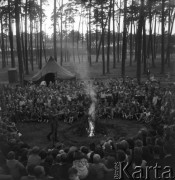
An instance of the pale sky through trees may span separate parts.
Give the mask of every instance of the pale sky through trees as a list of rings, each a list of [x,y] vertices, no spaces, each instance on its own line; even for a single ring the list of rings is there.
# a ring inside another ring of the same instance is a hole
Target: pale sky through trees
[[[43,4],[43,8],[47,17],[43,24],[43,30],[47,32],[46,33],[50,36],[53,32],[53,22],[51,21],[51,17],[53,12],[54,4],[54,0],[48,0],[44,6]],[[78,30],[79,22],[80,17],[75,17],[75,30]],[[59,0],[57,0],[57,8],[59,8]],[[69,1],[67,0],[63,0],[63,3],[65,4]],[[85,33],[86,28],[85,26],[84,31]],[[64,29],[64,24],[63,27]],[[58,30],[58,25],[57,28]]]
[[[46,33],[50,36],[53,32],[53,24],[52,26],[53,22],[51,20],[51,16],[53,11],[54,5],[54,0],[48,0],[45,4],[44,6],[43,4],[43,8],[47,17],[43,24],[43,30],[47,32]],[[75,22],[74,26],[75,30],[78,30],[79,23],[80,17],[75,17]],[[175,34],[175,25],[174,25],[172,34]],[[65,4],[69,1],[67,0],[63,0],[63,3]],[[59,0],[57,0],[57,9],[59,6]],[[123,28],[122,24],[121,26],[121,33],[123,29]],[[86,32],[86,29],[88,28],[84,27],[84,32]],[[159,35],[161,32],[161,28],[159,28]],[[167,28],[165,25],[165,30],[166,32]],[[82,28],[80,26],[80,32]],[[171,0],[174,1],[175,3],[175,0]],[[148,27],[147,24],[146,27]],[[64,29],[64,24],[63,27]],[[120,22],[122,23],[122,21]],[[70,28],[69,30],[71,30]],[[57,27],[58,29],[58,26]]]

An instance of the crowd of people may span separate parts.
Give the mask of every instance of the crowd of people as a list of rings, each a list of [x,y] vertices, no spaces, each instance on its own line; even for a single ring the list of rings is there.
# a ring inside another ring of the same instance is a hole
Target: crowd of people
[[[175,94],[173,88],[166,88],[158,83],[153,83],[148,81],[139,86],[133,79],[127,79],[124,84],[123,81],[111,79],[112,80],[76,81],[78,80],[68,81],[60,81],[47,87],[35,85],[30,85],[23,87],[18,86],[14,87],[7,86],[2,88],[1,99],[3,111],[3,115],[7,116],[12,119],[13,122],[22,121],[49,121],[50,117],[56,116],[57,118],[65,121],[71,123],[76,120],[81,118],[85,114],[87,113],[90,106],[95,97],[95,110],[96,118],[104,118],[113,119],[118,117],[125,119],[142,121],[146,123],[161,122],[171,123],[174,121],[173,116],[175,112],[175,102],[174,104]]]
[[[72,146],[66,146],[59,142],[55,144],[55,147],[49,149],[41,148],[37,146],[31,147],[26,143],[23,142],[18,138],[13,137],[7,144],[1,137],[0,146],[0,179],[3,180],[110,180],[119,178],[122,179],[146,179],[150,180],[155,179],[170,179],[174,177],[175,169],[175,145],[174,141],[175,135],[175,126],[163,127],[163,126],[156,130],[157,131],[144,128],[142,129],[132,137],[126,138],[121,136],[117,141],[110,137],[96,144],[94,143],[87,144],[80,147]],[[134,173],[138,167],[142,169],[142,172],[146,172],[147,167],[154,167],[146,173],[136,174]],[[165,169],[165,166],[171,168],[171,170]],[[125,166],[127,171],[121,171]],[[159,166],[159,170],[155,170],[157,166]],[[122,168],[120,170],[116,168]]]
[[[128,164],[127,172],[120,174],[122,179],[138,179],[133,173],[135,168],[139,166],[144,169],[148,166],[156,166],[156,163],[163,167],[167,165],[173,168],[175,164],[175,159],[174,152],[175,145],[174,141],[175,135],[174,119],[175,107],[174,102],[175,98],[174,85],[163,87],[160,83],[147,81],[139,85],[132,79],[127,78],[125,82],[119,79],[84,81],[77,80],[69,81],[58,81],[54,84],[50,84],[49,87],[31,84],[24,87],[7,85],[2,87],[0,96],[1,102],[0,139],[0,179],[25,180],[45,180],[43,179],[74,180],[84,179],[91,180],[105,180],[116,179],[119,174],[117,170],[119,163],[122,167]],[[151,127],[142,129],[134,136],[129,138],[122,137],[115,141],[112,137],[100,141],[97,145],[93,143],[79,147],[72,146],[70,147],[58,142],[51,150],[46,148],[42,149],[38,146],[30,147],[26,142],[22,142],[20,138],[20,133],[16,128],[15,123],[22,121],[51,121],[52,117],[71,123],[75,121],[81,121],[85,114],[89,114],[89,108],[92,103],[94,103],[96,118],[103,118],[112,119],[121,118],[131,120],[138,120],[146,123],[150,123]],[[163,168],[156,177],[166,178],[170,174],[162,173]],[[152,170],[148,179],[156,179]],[[171,175],[175,172],[172,168]]]

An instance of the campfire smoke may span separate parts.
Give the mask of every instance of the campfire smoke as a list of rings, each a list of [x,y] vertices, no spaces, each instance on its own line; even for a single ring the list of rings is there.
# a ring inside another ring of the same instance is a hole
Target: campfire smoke
[[[78,63],[80,64],[75,64],[73,65],[75,70],[79,75],[81,80],[83,80],[84,84],[84,89],[86,93],[86,95],[90,97],[91,101],[91,103],[88,112],[88,117],[89,115],[88,121],[89,127],[87,127],[87,131],[89,135],[89,137],[91,137],[95,135],[95,119],[96,103],[97,102],[95,88],[93,85],[92,81],[89,81],[90,77],[89,70],[89,65],[87,60],[86,62]]]
[[[89,137],[93,137],[95,134],[95,117],[96,103],[97,99],[96,98],[96,94],[94,89],[92,85],[93,84],[89,84],[89,93],[91,100],[92,103],[91,103],[88,114],[89,116],[88,121],[89,125],[88,134],[89,132]]]

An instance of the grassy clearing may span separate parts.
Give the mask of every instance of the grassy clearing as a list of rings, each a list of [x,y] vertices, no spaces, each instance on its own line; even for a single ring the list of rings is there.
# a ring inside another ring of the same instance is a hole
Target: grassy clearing
[[[78,78],[116,78],[121,76],[121,62],[116,62],[116,67],[115,69],[113,68],[112,55],[110,58],[110,73],[108,74],[102,75],[102,65],[101,56],[99,57],[99,61],[98,63],[94,62],[96,61],[96,56],[92,54],[92,66],[89,66],[86,55],[80,55],[80,63],[77,55],[75,58],[75,63],[74,61],[72,56],[71,55],[70,62],[63,62],[63,67],[76,74]],[[133,59],[133,63],[131,67],[129,64],[129,56],[126,62],[126,76],[132,77],[136,77],[136,63]],[[160,61],[160,57],[159,55],[155,63],[156,67],[154,68],[150,67],[150,70],[152,74],[159,78],[161,78],[166,77],[160,74],[161,65]],[[165,67],[165,74],[170,73],[172,77],[175,76],[175,54],[171,59],[171,65],[169,68],[166,64]],[[0,81],[3,82],[7,82],[8,80],[8,68],[10,68],[10,64],[4,69],[0,69]],[[38,66],[35,61],[34,64],[34,71],[31,70],[31,66],[29,62],[29,68],[30,74],[24,76],[26,80],[31,79],[31,78],[35,73],[39,71]],[[43,66],[46,62],[43,56]],[[142,78],[143,78],[147,77],[143,74],[142,73]],[[58,63],[60,62],[60,58],[58,56]],[[18,64],[16,62],[17,66],[18,68]],[[142,63],[142,68],[143,68],[143,64]],[[48,61],[49,57],[47,57]],[[142,70],[143,73],[143,69]]]

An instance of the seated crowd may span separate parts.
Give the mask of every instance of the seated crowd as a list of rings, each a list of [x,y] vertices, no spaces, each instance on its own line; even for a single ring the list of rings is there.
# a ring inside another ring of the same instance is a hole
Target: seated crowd
[[[58,81],[54,84],[52,84],[48,87],[39,86],[37,85],[30,85],[23,87],[18,86],[14,87],[8,86],[3,87],[0,95],[1,99],[4,116],[8,116],[13,122],[22,121],[44,121],[48,122],[53,115],[64,121],[71,123],[76,120],[81,118],[90,106],[94,97],[96,100],[96,117],[98,118],[113,119],[117,117],[132,120],[136,120],[147,123],[151,123],[153,122],[160,123],[166,121],[166,123],[170,123],[174,121],[175,105],[174,101],[175,97],[174,88],[166,88],[157,83],[153,83],[149,81],[139,85],[134,80],[127,78],[124,84],[120,79],[101,80],[85,81],[76,80],[74,81]]]

